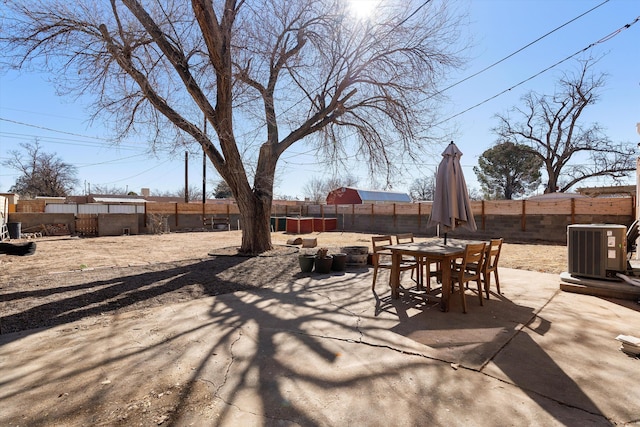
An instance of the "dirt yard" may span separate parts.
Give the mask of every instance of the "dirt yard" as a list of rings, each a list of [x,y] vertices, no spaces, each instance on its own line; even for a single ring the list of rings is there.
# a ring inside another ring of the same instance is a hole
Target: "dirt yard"
[[[232,256],[242,240],[239,231],[222,231],[88,238],[62,237],[37,239],[37,250],[33,256],[0,256],[0,333],[4,334],[34,328],[62,324],[90,316],[101,316],[157,306],[246,289],[268,287],[276,283],[291,281],[308,273],[300,273],[297,261],[297,252],[314,252],[318,249],[300,249],[281,246],[294,237],[317,238],[318,247],[328,247],[334,254],[343,246],[370,246],[371,234],[332,232],[295,236],[281,232],[272,234],[272,240],[277,249],[260,257],[246,257]],[[560,273],[566,269],[566,246],[511,244],[505,243],[503,248],[499,264],[504,267],[554,273]],[[416,238],[420,242],[429,238]]]

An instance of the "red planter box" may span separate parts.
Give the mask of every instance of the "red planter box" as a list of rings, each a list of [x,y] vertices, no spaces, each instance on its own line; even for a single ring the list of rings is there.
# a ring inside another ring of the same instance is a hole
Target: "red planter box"
[[[311,233],[313,230],[313,218],[287,218],[286,223],[286,232],[289,233],[301,234],[306,233]]]
[[[313,231],[317,232],[330,231],[337,229],[337,218],[313,218]]]
[[[302,234],[314,232],[332,231],[337,229],[337,218],[319,218],[303,217],[301,218],[286,218],[286,233]]]

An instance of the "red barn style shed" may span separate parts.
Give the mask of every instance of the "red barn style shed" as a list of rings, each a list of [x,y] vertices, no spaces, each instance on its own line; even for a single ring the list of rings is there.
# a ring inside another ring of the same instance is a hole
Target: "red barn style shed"
[[[410,203],[411,199],[409,195],[405,193],[396,192],[380,191],[364,190],[347,187],[343,187],[330,191],[325,202],[333,205],[342,204],[357,204],[390,203],[397,203],[401,202]]]

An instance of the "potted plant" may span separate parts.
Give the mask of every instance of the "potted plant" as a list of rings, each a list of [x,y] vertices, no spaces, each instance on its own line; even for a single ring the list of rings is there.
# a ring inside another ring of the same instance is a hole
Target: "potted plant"
[[[315,258],[315,270],[317,273],[324,274],[330,273],[332,265],[333,259],[332,255],[328,255],[328,248],[320,248],[317,252]]]

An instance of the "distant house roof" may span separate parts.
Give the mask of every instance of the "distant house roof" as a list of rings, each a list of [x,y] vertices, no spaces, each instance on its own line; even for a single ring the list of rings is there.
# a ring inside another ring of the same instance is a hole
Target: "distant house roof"
[[[93,201],[97,203],[121,203],[138,204],[142,204],[147,201],[143,198],[139,197],[135,198],[131,197],[93,197]]]
[[[622,185],[618,186],[612,186],[590,187],[578,188],[577,192],[584,195],[592,197],[598,197],[602,196],[606,197],[617,196],[627,196],[636,194],[636,185]]]
[[[411,198],[407,193],[383,191],[367,190],[355,189],[358,193],[363,203],[379,201],[380,202],[411,202]]]

